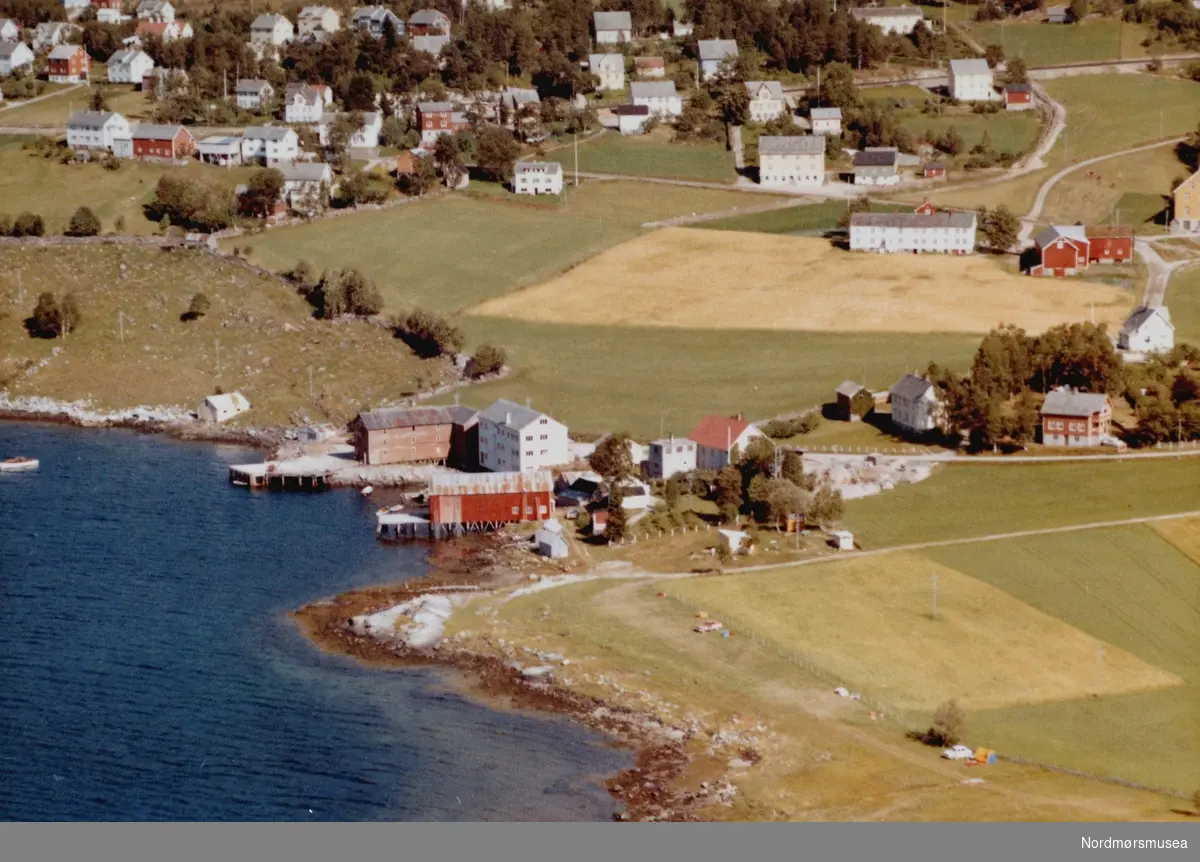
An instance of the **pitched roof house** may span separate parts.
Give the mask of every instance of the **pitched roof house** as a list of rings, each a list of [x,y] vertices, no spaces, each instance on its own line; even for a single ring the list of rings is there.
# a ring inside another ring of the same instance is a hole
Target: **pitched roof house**
[[[108,82],[114,83],[141,84],[144,78],[154,67],[154,60],[143,51],[134,49],[126,49],[115,52],[107,61]]]
[[[20,40],[21,29],[20,25],[17,21],[7,18],[0,18],[0,42],[14,42]]]
[[[194,38],[194,31],[192,25],[186,21],[155,21],[143,20],[138,23],[135,32],[140,44],[146,37],[156,37],[166,44],[177,40]]]
[[[340,16],[338,12],[326,6],[309,6],[303,8],[298,15],[297,24],[297,32],[300,37],[321,41],[340,29]]]
[[[67,145],[72,149],[102,149],[112,151],[116,139],[128,139],[131,135],[130,124],[123,115],[113,112],[102,112],[86,110],[76,112],[69,118],[67,130]]]
[[[907,374],[891,388],[889,395],[892,407],[892,425],[902,433],[915,436],[927,434],[943,427],[946,415],[944,402],[936,386],[926,378],[912,374]]]
[[[676,91],[674,81],[636,81],[631,83],[629,87],[631,104],[647,107],[651,114],[661,117],[678,117],[682,112],[682,99]]]
[[[390,23],[396,35],[401,36],[405,33],[405,24],[396,14],[389,9],[381,6],[369,6],[356,8],[351,18],[351,25],[362,35],[368,35],[378,38],[384,35],[387,24]]]
[[[88,78],[90,64],[88,54],[82,45],[57,45],[49,54],[47,64],[48,79],[54,83],[77,83]]]
[[[295,29],[290,20],[281,14],[265,13],[255,18],[251,25],[251,44],[259,47],[284,45],[291,41],[295,34]]]
[[[780,116],[787,110],[787,106],[781,84],[777,81],[746,81],[745,85],[750,99],[749,105],[750,119],[754,122],[768,122]]]
[[[1039,256],[1039,263],[1028,270],[1031,276],[1065,276],[1074,275],[1087,268],[1089,256],[1089,243],[1085,227],[1076,225],[1056,225],[1044,228],[1034,236],[1034,246]]]
[[[615,53],[590,54],[588,62],[589,71],[599,79],[599,89],[604,90],[623,90],[625,85],[625,60],[623,55]]]
[[[840,107],[818,107],[810,109],[811,132],[815,135],[841,135],[842,112]]]
[[[238,107],[247,110],[258,110],[275,95],[274,87],[267,81],[262,79],[238,79],[235,91]]]
[[[759,170],[760,185],[772,187],[810,186],[823,184],[825,177],[824,159],[825,149],[825,137],[818,135],[764,136],[758,140]]]
[[[593,21],[597,44],[615,44],[629,42],[632,37],[632,27],[631,14],[627,11],[594,12]]]
[[[726,466],[738,457],[754,439],[766,436],[755,425],[746,420],[740,414],[734,417],[718,415],[706,415],[687,437],[697,445],[696,460],[696,469],[718,470]]]
[[[952,59],[949,65],[949,86],[952,97],[961,101],[988,101],[997,98],[994,88],[992,70],[985,59],[980,58]]]
[[[386,408],[360,413],[350,426],[354,434],[355,457],[359,461],[369,465],[422,462],[469,467],[474,466],[468,454],[468,437],[477,435],[477,411],[466,407],[446,407]]]
[[[492,471],[523,471],[562,465],[570,461],[566,426],[547,415],[528,407],[502,399],[495,402],[479,414],[479,466]]]
[[[1117,345],[1120,350],[1135,353],[1166,353],[1174,348],[1174,328],[1167,306],[1149,307],[1141,306],[1128,317],[1119,331]]]
[[[1106,394],[1080,392],[1068,387],[1061,387],[1048,392],[1040,411],[1042,424],[1042,442],[1049,446],[1085,447],[1102,445],[1111,435],[1112,408],[1109,398]]]
[[[886,35],[895,34],[910,34],[922,20],[923,16],[921,9],[914,6],[891,6],[889,7],[862,7],[853,9],[852,14],[855,18],[878,28]]]
[[[35,57],[33,53],[25,43],[19,42],[0,42],[0,77],[6,77],[17,71],[32,69]]]
[[[1197,171],[1180,183],[1173,192],[1173,203],[1171,227],[1173,231],[1192,232],[1200,232],[1200,171]]]
[[[699,57],[701,78],[705,80],[715,77],[719,73],[722,63],[727,59],[735,59],[739,56],[737,42],[731,39],[712,39],[710,40],[699,40],[697,44],[697,52]]]
[[[439,10],[428,8],[417,11],[410,16],[408,23],[408,29],[411,35],[446,35],[450,34],[451,22],[447,15]]]
[[[860,212],[852,214],[850,226],[850,246],[852,250],[888,253],[938,253],[956,255],[971,254],[975,249],[977,217],[975,212],[899,213],[878,213]]]
[[[142,0],[137,7],[136,14],[139,19],[151,21],[168,22],[175,20],[175,10],[172,4],[166,0]]]

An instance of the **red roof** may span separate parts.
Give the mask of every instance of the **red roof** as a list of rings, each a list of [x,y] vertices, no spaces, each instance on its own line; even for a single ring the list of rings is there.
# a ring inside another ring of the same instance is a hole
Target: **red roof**
[[[742,419],[716,415],[710,415],[704,417],[696,428],[688,435],[690,440],[702,445],[727,452],[730,447],[751,424],[747,421]]]
[[[168,27],[172,26],[172,22],[157,22],[144,20],[139,22],[135,30],[136,34],[141,35],[148,34],[161,37],[164,34]]]

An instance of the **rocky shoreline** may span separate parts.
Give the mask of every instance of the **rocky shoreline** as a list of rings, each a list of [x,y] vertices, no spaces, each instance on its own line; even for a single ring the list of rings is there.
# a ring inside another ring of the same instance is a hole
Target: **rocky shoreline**
[[[377,613],[434,593],[452,593],[451,587],[478,587],[481,591],[505,584],[505,577],[491,548],[481,548],[470,552],[450,569],[437,569],[424,578],[395,585],[359,590],[309,604],[292,614],[304,633],[322,649],[370,664],[405,667],[436,666],[456,669],[468,679],[471,693],[497,703],[562,715],[606,735],[635,754],[635,765],[605,780],[608,791],[626,807],[614,819],[629,821],[706,821],[700,810],[720,797],[718,789],[711,797],[706,787],[697,793],[680,788],[678,781],[692,761],[685,747],[693,732],[690,728],[674,727],[650,712],[617,705],[558,685],[550,674],[530,674],[502,657],[463,647],[452,640],[440,640],[428,646],[412,647],[399,638],[382,640],[351,624],[351,619]],[[468,570],[478,573],[464,578]]]

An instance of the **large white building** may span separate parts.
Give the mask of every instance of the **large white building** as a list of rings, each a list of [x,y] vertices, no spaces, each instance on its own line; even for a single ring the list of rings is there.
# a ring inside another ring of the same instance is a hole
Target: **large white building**
[[[309,6],[303,8],[299,14],[297,21],[297,32],[299,37],[319,41],[323,40],[340,29],[340,16],[338,12],[326,6]]]
[[[985,59],[951,59],[949,66],[949,85],[951,96],[958,101],[987,101],[999,99],[994,87],[993,72]]]
[[[682,114],[682,100],[676,89],[673,81],[636,81],[629,84],[631,104],[647,107],[651,115],[663,118],[676,118]]]
[[[331,167],[325,163],[289,163],[278,166],[284,179],[283,196],[290,209],[306,216],[318,211],[328,203],[328,197],[333,185],[333,176]]]
[[[625,86],[625,60],[623,55],[614,53],[589,55],[589,71],[599,79],[599,86],[602,91],[623,90]]]
[[[1175,344],[1173,325],[1167,306],[1147,307],[1143,306],[1136,309],[1125,321],[1119,332],[1117,345],[1120,350],[1133,353],[1164,353],[1172,351]]]
[[[285,45],[293,39],[295,34],[295,29],[289,19],[281,14],[261,14],[251,23],[251,44],[259,49],[269,46],[279,47]]]
[[[289,85],[285,93],[285,121],[294,124],[312,124],[321,122],[329,102],[326,97],[327,92],[332,97],[328,88],[303,85]]]
[[[140,50],[132,50],[126,49],[115,52],[107,61],[107,69],[108,81],[112,83],[141,84],[145,76],[154,69],[154,61],[148,54]]]
[[[670,437],[652,441],[649,446],[647,473],[649,478],[666,479],[677,474],[691,471],[697,469],[697,444],[691,439]]]
[[[819,135],[809,136],[763,136],[758,139],[760,185],[779,188],[821,185],[825,178],[824,158],[825,148],[825,138]]]
[[[922,11],[918,7],[912,6],[895,6],[893,7],[865,8],[857,8],[852,11],[853,16],[857,19],[880,29],[884,35],[911,33],[923,19]]]
[[[243,132],[241,155],[244,162],[257,162],[273,167],[282,163],[297,160],[299,153],[299,140],[295,131],[281,126],[257,126],[248,128]]]
[[[594,12],[594,25],[597,44],[617,44],[631,42],[632,34],[631,15],[629,11]]]
[[[861,212],[851,215],[850,234],[850,246],[851,250],[897,253],[925,252],[960,255],[973,253],[975,246],[977,218],[974,212],[941,212],[932,214],[910,213],[875,213]]]
[[[18,42],[0,42],[0,77],[6,77],[19,72],[27,72],[32,71],[35,57],[33,53],[25,43],[17,41]]]
[[[780,82],[776,81],[750,81],[745,83],[750,98],[749,105],[750,121],[764,123],[775,119],[782,115],[788,108]]]
[[[478,414],[479,466],[494,472],[539,469],[562,465],[570,461],[566,426],[538,411],[501,399]]]
[[[698,40],[697,47],[700,65],[701,80],[707,80],[714,77],[719,73],[722,63],[729,59],[736,59],[738,55],[738,47],[736,41],[731,39],[715,39],[711,40]]]
[[[131,139],[131,130],[130,123],[123,115],[113,112],[102,112],[86,110],[74,113],[68,121],[67,136],[68,147],[72,149],[100,149],[112,151],[114,139]]]
[[[541,162],[524,161],[515,163],[513,187],[516,194],[561,194],[563,187],[563,176],[562,165],[557,162]]]
[[[941,428],[945,420],[945,405],[937,388],[926,378],[911,374],[907,374],[890,389],[889,398],[891,405],[891,422],[899,432],[914,435],[922,435]]]
[[[383,118],[381,112],[366,112],[361,114],[361,125],[350,134],[347,146],[356,149],[372,149],[378,147]],[[323,117],[317,129],[320,142],[323,146],[328,146],[330,142],[330,134],[333,124],[339,120],[350,116],[342,113],[327,113]]]

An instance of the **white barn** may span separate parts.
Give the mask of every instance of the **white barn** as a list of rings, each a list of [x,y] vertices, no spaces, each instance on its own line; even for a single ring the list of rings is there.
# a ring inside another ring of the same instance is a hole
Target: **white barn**
[[[201,421],[217,423],[223,422],[250,409],[250,402],[239,392],[211,395],[202,400],[197,407],[197,415]]]
[[[479,414],[479,462],[481,467],[493,472],[539,469],[562,465],[570,461],[566,426],[538,411],[501,398]]]
[[[910,213],[875,213],[862,212],[851,215],[850,234],[850,250],[890,253],[904,253],[921,252],[960,255],[973,253],[975,247],[977,218],[974,212],[941,212],[932,214]]]

